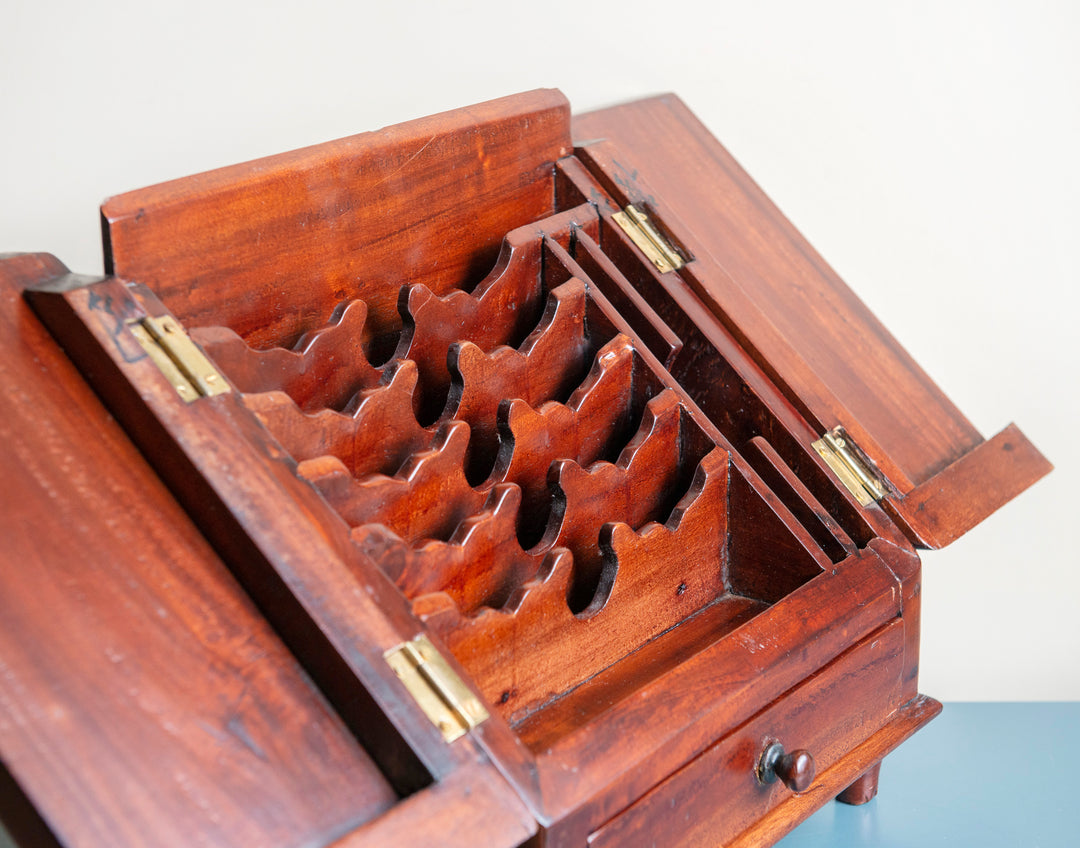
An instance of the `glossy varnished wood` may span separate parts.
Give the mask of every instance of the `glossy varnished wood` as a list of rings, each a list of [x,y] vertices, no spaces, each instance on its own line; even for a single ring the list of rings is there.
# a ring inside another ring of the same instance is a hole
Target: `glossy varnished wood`
[[[651,584],[662,593],[667,591],[671,599],[676,599],[688,605],[680,611],[679,604],[672,605],[672,600],[665,601],[659,606],[669,607],[672,614],[671,622],[675,623],[688,615],[697,607],[722,594],[722,584],[717,582],[711,591],[703,594],[693,585],[696,580],[707,577],[710,570],[718,582],[724,575],[724,561],[722,557],[715,560],[715,569],[700,569],[698,573],[686,571],[687,578],[676,572],[665,573],[659,582],[647,571],[641,569],[638,564],[643,566],[650,562],[672,562],[692,548],[693,543],[703,545],[702,551],[686,559],[687,563],[695,562],[700,563],[712,558],[723,549],[724,525],[716,525],[717,518],[723,515],[723,510],[715,500],[722,491],[717,489],[716,482],[725,478],[716,474],[726,461],[721,458],[718,465],[714,460],[711,470],[713,484],[709,483],[709,472],[705,475],[703,483],[695,483],[687,495],[685,504],[680,504],[672,518],[672,524],[667,529],[661,526],[647,527],[639,532],[632,532],[628,526],[623,532],[615,525],[616,531],[605,544],[610,544],[614,557],[611,573],[615,575],[612,592],[601,610],[585,620],[603,623],[603,630],[607,631],[597,646],[607,653],[596,654],[598,664],[594,667],[599,670],[609,665],[621,655],[633,650],[633,646],[647,640],[665,628],[662,620],[656,620],[653,610],[659,607],[649,599],[653,596],[643,588]],[[581,827],[595,826],[598,822],[597,817],[602,816],[609,805],[618,803],[619,795],[611,793],[610,784],[614,781],[618,784],[626,773],[625,754],[622,762],[597,758],[595,751],[589,754],[586,750],[576,751],[561,744],[545,754],[541,774],[557,775],[571,763],[576,763],[574,767],[583,777],[583,766],[588,763],[591,789],[583,791],[575,784],[565,783],[559,780],[546,786],[540,797],[529,796],[532,803],[538,803],[538,813],[544,820],[549,815],[565,817],[572,812],[574,824],[560,825],[561,838],[568,838]],[[82,293],[75,292],[63,293],[43,293],[34,298],[44,312],[51,314],[61,323],[66,310],[73,309],[89,321],[99,339],[111,345],[112,355],[117,355],[118,348],[108,333],[118,325],[114,322],[107,325],[99,318],[93,318],[88,309],[89,302]],[[778,502],[770,499],[764,512],[747,513],[747,506],[765,496],[758,488],[760,483],[742,486],[739,497],[734,502],[734,515],[741,518],[753,514],[758,517],[751,523],[756,523],[761,517],[772,514],[779,523],[777,527],[786,526],[796,541],[796,547],[805,546],[802,550],[814,550],[814,544],[809,535],[799,529]],[[324,617],[331,611],[323,605],[332,597],[324,596],[321,591],[314,595],[296,585],[293,592],[299,591],[298,599],[309,605],[307,614],[317,621],[325,636],[331,639],[340,638],[342,621],[334,621],[334,616]],[[663,773],[664,763],[670,756],[678,756],[677,749],[668,745],[662,757],[656,758],[656,749],[647,746],[642,749],[640,757],[634,757],[639,764],[649,763],[647,770],[639,766],[636,772],[640,781],[656,780]],[[554,562],[548,573],[564,575],[549,585],[562,587],[551,595],[547,608],[553,611],[563,610],[562,620],[570,622],[572,634],[575,619],[569,612],[566,599],[569,576],[565,567],[558,568]],[[688,429],[685,436],[680,436],[679,442],[686,443],[678,448],[680,455],[689,450],[688,457],[694,455],[694,447],[705,435],[704,429],[696,436],[692,436],[705,421],[697,417],[700,413],[694,410],[691,402],[683,396],[681,404],[690,404],[686,408],[691,420],[696,421],[696,425]],[[603,299],[594,293],[591,303],[602,311],[593,320],[604,334],[620,330],[625,332],[629,329],[621,325],[616,315],[607,311],[611,307],[603,305]],[[685,711],[677,726],[690,727],[701,722],[698,712],[699,702],[688,695],[678,699],[679,709]],[[754,567],[752,551],[764,552],[760,547],[755,548],[753,540],[756,536],[750,535],[746,537],[750,544],[740,544],[739,549],[740,561],[744,561],[749,567]],[[206,410],[200,417],[215,419],[223,410],[232,409],[228,401],[221,401],[199,407]],[[246,534],[255,531],[257,537],[266,539],[276,537],[280,539],[280,529],[257,525],[247,527]],[[599,739],[605,738],[600,722],[603,717],[621,721],[619,711],[613,711],[610,716],[597,716],[587,729]],[[159,415],[168,411],[167,419],[175,413],[169,411],[179,408],[175,399],[171,404],[165,401],[165,396],[161,396],[152,402],[159,407]],[[635,354],[648,363],[650,368],[657,369],[654,374],[662,374],[662,366],[644,349]],[[329,585],[340,578],[331,576],[332,570],[326,572],[327,562],[321,562],[315,569],[321,572],[323,585]],[[507,757],[516,758],[501,744],[489,750],[508,766]],[[215,478],[218,486],[227,485],[228,478],[212,468],[204,468],[201,472]],[[477,654],[458,649],[467,669],[474,664],[470,657],[481,659],[488,654]],[[748,705],[759,704],[758,697],[767,698],[769,689],[758,685],[756,689],[757,694],[748,701]],[[139,372],[143,376],[137,376],[136,372],[132,371],[127,376],[141,383],[151,380],[150,372]],[[308,565],[303,566],[305,571],[316,564],[307,554],[302,554],[298,548],[292,557],[300,556]],[[778,563],[790,560],[790,548],[786,554],[783,548],[777,548]],[[729,643],[727,648],[737,655],[746,649],[740,643]],[[754,476],[749,469],[740,464],[738,480],[745,482],[744,475]],[[860,603],[867,614],[880,608],[864,600]],[[855,637],[856,630],[844,632],[839,644],[843,645],[847,639]],[[361,567],[358,574],[363,581],[370,581],[372,576]],[[633,690],[626,690],[624,694],[624,702],[628,704],[632,701]],[[822,562],[827,562],[823,555],[812,555],[808,558],[811,564],[820,558]],[[286,571],[296,574],[297,562],[290,562]],[[118,289],[111,296],[119,303],[123,296]],[[257,447],[261,443],[253,431],[249,436]],[[588,666],[578,668],[576,675],[588,674]],[[617,537],[620,531],[628,542],[618,543]],[[181,419],[177,417],[169,426],[179,427]],[[465,633],[460,627],[453,627],[450,632],[453,637],[454,631]],[[292,643],[298,649],[303,646],[303,642],[296,642],[294,637]],[[489,644],[492,640],[490,631],[483,640]],[[629,547],[620,555],[620,546],[628,543]],[[227,428],[240,424],[241,420],[235,419]],[[352,567],[360,567],[362,561],[352,561]],[[667,684],[656,683],[660,690],[667,689]],[[150,386],[147,382],[140,391],[147,392]],[[320,677],[326,686],[332,683],[326,678]],[[216,425],[219,429],[226,423],[223,419]],[[628,553],[636,546],[640,546],[637,553]],[[657,548],[650,553],[641,553],[651,547]],[[513,705],[507,700],[506,709],[514,709]],[[673,730],[669,728],[665,732],[669,739]],[[806,620],[805,613],[798,615],[799,620]],[[508,612],[516,608],[511,600]],[[575,678],[569,678],[563,686],[569,685]],[[805,572],[803,579],[808,578],[813,572]],[[278,515],[275,520],[280,524],[283,516]],[[770,600],[779,596],[769,592]],[[638,738],[645,738],[640,735],[642,727],[638,727]],[[717,433],[709,439],[721,439]],[[620,557],[627,559],[626,563],[620,564]],[[325,612],[318,611],[318,606],[324,606]],[[669,391],[675,391],[677,384],[673,384]],[[656,554],[666,546],[666,553]],[[851,593],[852,598],[860,597],[858,593]],[[122,373],[128,366],[120,365]],[[537,668],[552,667],[541,664]],[[835,605],[829,612],[836,613]],[[497,699],[500,703],[503,699],[500,694]],[[520,651],[523,659],[528,655]],[[767,565],[767,558],[760,562]],[[558,621],[560,616],[556,615],[554,621]],[[641,542],[635,542],[634,538],[639,538]],[[102,293],[101,299],[108,297]],[[360,667],[356,667],[356,672],[360,672]],[[781,537],[775,536],[770,538],[777,539]],[[371,557],[364,557],[367,562]],[[633,679],[633,674],[626,680]],[[278,482],[285,483],[283,478]],[[196,462],[202,461],[194,457]],[[303,471],[303,463],[299,470]]]
[[[341,411],[325,408],[308,413],[303,412],[288,395],[278,389],[244,396],[244,401],[293,458],[302,463],[332,457],[351,475],[394,474],[412,453],[429,448],[438,434],[437,427],[422,427],[414,414],[418,372],[413,362],[392,363],[385,369],[378,385],[355,394]],[[302,475],[313,479],[313,471]]]
[[[529,809],[517,799],[507,795],[505,786],[489,768],[476,765],[465,767],[423,794],[405,800],[376,822],[360,827],[327,848],[367,848],[372,845],[385,845],[397,848],[427,848],[434,845],[482,845],[486,848],[509,848],[536,844],[530,841],[537,828]]]
[[[782,781],[762,782],[757,767],[765,748],[777,741],[789,750],[804,749],[823,770],[842,758],[846,752],[884,726],[895,709],[902,659],[903,624],[896,621],[846,653],[800,687],[705,752],[590,837],[590,844],[603,848],[619,845],[646,844],[664,834],[671,845],[725,844],[765,815],[769,809],[791,796],[793,791]],[[667,810],[666,831],[661,810]],[[802,791],[813,785],[808,780]],[[720,798],[732,803],[718,804]]]
[[[522,512],[517,531],[524,544],[531,546],[538,540],[547,522],[550,499],[547,474],[556,460],[565,459],[586,466],[603,457],[611,456],[627,440],[627,432],[640,413],[641,405],[633,378],[636,363],[633,345],[627,337],[619,335],[598,352],[589,375],[565,403],[550,400],[536,408],[522,398],[507,399],[500,403],[498,412],[499,448],[491,480],[515,482],[522,490]]]
[[[941,712],[942,705],[931,698],[919,696],[904,703],[884,727],[864,742],[853,749],[833,766],[818,776],[815,783],[807,793],[787,798],[767,815],[751,826],[730,843],[731,848],[754,848],[775,843],[810,814],[839,793],[842,787],[850,785],[885,756]]]
[[[289,678],[286,689],[337,733],[328,761],[285,771],[316,790],[347,765],[362,774],[317,810],[353,817],[304,841],[345,846],[428,844],[768,844],[830,798],[866,799],[884,754],[937,711],[917,694],[921,569],[912,544],[946,544],[1049,468],[1014,427],[985,442],[676,99],[658,98],[578,118],[579,146],[571,156],[567,103],[556,92],[536,92],[119,196],[102,208],[110,279],[75,278],[47,257],[40,264],[30,302],[212,544],[202,598],[230,592],[276,652],[263,661]],[[387,664],[384,653],[423,632],[491,714],[466,736],[448,745]],[[141,349],[131,323],[174,312],[231,384],[233,392],[185,404]],[[884,506],[860,507],[810,446],[825,428],[842,423],[891,482]],[[658,272],[611,217],[630,201],[640,205],[688,262],[677,272]],[[247,644],[233,645],[205,685],[224,691],[247,674]],[[776,742],[792,756],[769,759],[782,780],[759,780],[762,751]],[[148,611],[135,603],[108,619],[135,634]],[[281,808],[298,828],[317,817],[304,799]],[[200,772],[232,787],[232,766],[199,761]],[[272,752],[307,751],[286,732]],[[216,557],[228,565],[257,606],[246,603]],[[188,616],[179,627],[198,643],[203,625]],[[122,686],[123,662],[100,673]]]
[[[780,603],[759,607],[754,617],[731,630],[722,624],[732,619],[722,616],[710,639],[700,632],[683,644],[695,649],[672,668],[650,662],[650,653],[643,652],[640,666],[633,655],[611,670],[608,685],[624,674],[628,690],[585,720],[557,710],[563,725],[560,732],[549,735],[538,727],[529,734],[542,734],[545,742],[537,759],[545,812],[559,823],[548,831],[553,845],[579,845],[592,831],[618,814],[658,782],[695,757],[732,728],[745,722],[804,678],[806,666],[820,668],[867,635],[897,616],[901,604],[896,580],[881,560],[870,554],[858,562],[848,562],[797,589]],[[787,648],[796,637],[807,649],[794,655]],[[849,624],[842,631],[832,625],[839,618]],[[573,780],[566,779],[567,768],[573,768]],[[632,734],[634,746],[622,744]],[[678,638],[677,630],[664,638]]]
[[[578,155],[620,205],[631,201],[647,207],[693,258],[677,275],[664,275],[668,288],[689,287],[734,336],[819,433],[841,423],[883,473],[895,491],[890,505],[919,545],[936,548],[959,536],[1051,469],[1049,464],[1015,428],[1005,440],[1017,448],[1008,458],[994,451],[971,424],[676,96],[667,95],[576,117],[573,131],[579,139],[601,139],[579,148]],[[907,503],[905,496],[968,455],[967,466],[976,465],[997,479],[996,495],[959,505],[937,503],[930,525],[924,528],[926,491]]]
[[[474,477],[485,478],[493,468],[498,449],[497,410],[504,399],[518,398],[536,406],[546,401],[566,399],[581,382],[595,353],[595,341],[585,332],[586,286],[583,281],[572,279],[552,290],[539,324],[518,348],[501,346],[488,353],[469,340],[456,343],[449,350],[448,365],[453,380],[443,416],[467,422],[471,428],[470,463]]]
[[[468,341],[487,353],[501,346],[518,347],[536,327],[547,300],[545,290],[566,281],[543,277],[542,248],[545,236],[567,242],[576,230],[598,232],[598,219],[592,205],[582,204],[506,234],[498,260],[489,274],[469,292],[454,290],[441,297],[424,285],[411,285],[403,289],[398,300],[404,326],[394,356],[396,360],[410,359],[419,369],[425,422],[443,410],[440,402],[446,398],[450,382],[446,355],[453,344]]]
[[[716,517],[722,506],[726,482],[726,456],[719,450],[702,467],[694,486],[663,525],[652,523],[638,532],[623,522],[601,526],[582,517],[579,525],[592,544],[579,546],[579,556],[594,545],[605,563],[586,608],[573,613],[571,588],[575,557],[550,558],[545,571],[522,585],[501,609],[488,609],[464,618],[455,604],[441,603],[434,597],[423,598],[416,608],[470,671],[489,700],[505,706],[506,712],[523,716],[595,675],[655,636],[683,620],[723,593],[722,559],[724,524]],[[675,551],[685,551],[698,567],[689,569],[672,560]],[[661,561],[668,567],[661,570],[654,566]]]
[[[368,302],[373,335],[394,334],[401,325],[396,306],[400,285],[422,283],[438,295],[483,276],[493,264],[505,233],[553,211],[551,164],[569,149],[569,105],[558,91],[537,91],[192,177],[113,197],[102,206],[107,272],[151,286],[187,326],[226,325],[257,346],[290,343],[305,331],[323,325],[339,302],[360,296]],[[285,251],[266,250],[267,244],[290,245]]]
[[[836,801],[850,805],[859,806],[867,803],[877,796],[881,767],[881,762],[878,762],[837,796]]]
[[[23,301],[22,287],[67,273],[52,256],[26,255],[0,261],[0,321],[6,349],[0,365],[6,400],[0,422],[0,461],[7,481],[0,491],[4,565],[0,572],[0,704],[0,758],[60,841],[84,846],[130,844],[189,845],[199,839],[221,845],[328,841],[394,805],[397,795],[260,616],[207,543]],[[0,793],[0,816],[14,815],[15,794]]]
[[[378,385],[383,372],[369,364],[364,345],[368,311],[365,301],[355,300],[342,304],[325,326],[305,334],[289,349],[278,347],[263,351],[251,348],[240,336],[227,327],[194,327],[191,336],[240,390],[249,394],[276,390],[286,393],[302,410],[340,408],[357,393]]]
[[[333,507],[350,525],[377,524],[384,526],[413,543],[426,538],[448,538],[460,522],[477,511],[487,498],[486,491],[474,489],[465,477],[465,458],[470,439],[469,426],[459,421],[451,421],[439,427],[431,447],[412,453],[394,476],[373,474],[356,478],[338,463],[313,461],[305,463],[299,469],[300,475],[314,484]],[[321,473],[313,472],[318,465]]]

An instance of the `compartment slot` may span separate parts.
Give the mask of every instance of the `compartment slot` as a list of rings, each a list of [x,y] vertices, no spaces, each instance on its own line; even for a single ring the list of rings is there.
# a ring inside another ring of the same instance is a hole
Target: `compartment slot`
[[[560,548],[541,554],[526,553],[517,541],[515,526],[521,501],[519,488],[511,484],[499,484],[492,489],[482,510],[461,522],[448,542],[430,540],[412,548],[381,525],[370,525],[354,529],[352,537],[375,560],[407,597],[414,598],[431,592],[445,592],[465,614],[471,613],[480,606],[499,607],[506,603],[513,592],[546,568],[562,567],[558,561],[572,557],[568,550]]]
[[[300,464],[298,472],[313,484],[349,525],[381,524],[411,544],[429,538],[448,539],[461,521],[480,510],[487,497],[487,491],[473,489],[465,478],[464,463],[469,441],[469,428],[462,421],[451,421],[441,426],[432,448],[411,455],[395,476],[376,474],[357,479],[340,463],[321,461]]]
[[[791,470],[772,446],[763,437],[755,437],[743,447],[743,455],[754,467],[766,483],[810,533],[834,563],[839,562],[857,551],[855,544],[839,525]]]
[[[303,335],[291,350],[279,347],[256,351],[233,331],[225,327],[196,327],[191,330],[191,337],[218,366],[240,392],[250,393],[279,390],[290,396],[303,411],[328,408],[340,409],[357,392],[377,385],[382,375],[381,370],[370,365],[365,351],[367,319],[367,304],[355,299],[339,308],[326,326]]]
[[[587,198],[596,204],[601,216],[599,248],[633,289],[637,291],[683,344],[673,361],[665,363],[668,371],[731,443],[744,444],[759,435],[767,439],[790,468],[860,548],[877,536],[845,491],[840,491],[808,444],[818,436],[736,339],[683,280],[688,270],[662,275],[640,256],[624,232],[610,218],[619,209],[608,190],[576,155],[557,162],[556,190],[566,199]],[[575,250],[575,259],[587,263],[586,251]]]
[[[546,531],[536,549],[544,550],[557,546],[566,546],[575,554],[574,577],[568,598],[570,609],[576,613],[586,613],[604,602],[604,593],[600,529],[607,522],[626,522],[636,527],[649,521],[665,519],[688,485],[698,458],[685,456],[682,408],[673,392],[668,390],[649,401],[640,427],[615,464],[601,461],[586,468],[571,460],[557,460],[548,474],[553,488],[553,506]]]
[[[592,282],[596,284],[606,297],[663,365],[669,368],[683,345],[682,341],[602,251],[597,243],[584,230],[576,230],[572,245],[571,255]]]
[[[671,629],[651,640],[623,659],[593,676],[587,682],[521,719],[515,725],[516,733],[530,749],[538,753],[547,751],[560,742],[642,688],[644,681],[656,681],[685,661],[687,657],[700,653],[769,607],[763,602],[725,592],[709,605]]]
[[[491,481],[512,481],[522,488],[522,509],[517,531],[523,544],[531,546],[539,542],[549,510],[548,468],[558,459],[571,459],[584,466],[608,456],[616,446],[622,446],[643,409],[644,403],[634,379],[637,361],[632,344],[626,336],[619,335],[600,350],[586,379],[574,392],[566,404],[550,401],[536,408],[520,398],[502,401],[498,412],[499,449]]]
[[[758,436],[764,437],[855,543],[862,548],[876,535],[847,494],[835,485],[807,443],[802,445],[792,432],[809,432],[799,413],[779,395],[780,412],[770,408],[755,385],[764,385],[770,380],[742,351],[738,343],[681,280],[665,281],[649,263],[640,260],[628,239],[618,227],[605,222],[601,229],[600,248],[684,343],[668,370],[725,437],[735,444],[744,444]]]
[[[728,518],[730,535],[728,570],[729,587],[735,593],[771,604],[775,604],[833,564],[821,548],[811,542],[808,546],[790,531],[791,514],[777,496],[763,485],[754,486],[747,475],[733,475],[728,490]]]
[[[398,301],[404,327],[393,358],[410,359],[417,363],[423,405],[419,417],[426,422],[432,420],[442,411],[450,381],[446,354],[453,343],[470,341],[486,353],[501,345],[518,347],[541,319],[546,293],[569,278],[565,273],[561,279],[545,279],[542,273],[541,249],[545,234],[569,244],[573,230],[598,233],[598,219],[594,208],[586,204],[527,227],[519,228],[506,236],[495,268],[470,293],[458,289],[440,297],[422,284],[402,287]]]
[[[244,402],[295,459],[303,461],[325,456],[334,457],[354,476],[372,473],[393,474],[412,453],[430,446],[435,436],[435,429],[421,427],[413,413],[417,374],[414,362],[402,361],[388,366],[378,387],[361,392],[340,412],[325,410],[310,414],[303,412],[287,395],[277,391],[243,396]]]
[[[464,616],[447,594],[429,595],[417,599],[414,607],[470,672],[484,694],[514,720],[521,719],[619,661],[656,636],[683,621],[724,594],[723,561],[726,534],[725,505],[729,456],[718,447],[701,462],[691,487],[664,524],[650,524],[636,532],[624,524],[608,524],[602,536],[606,597],[585,619],[574,615],[567,604],[573,565],[569,557],[550,559],[535,579],[526,583],[501,609],[482,608],[473,616]],[[670,555],[670,559],[658,560],[653,557]]]
[[[484,479],[492,470],[497,453],[497,410],[502,399],[520,398],[534,405],[553,399],[565,399],[582,382],[597,346],[597,340],[585,335],[586,287],[580,280],[572,280],[551,291],[539,326],[532,332],[519,349],[501,347],[488,354],[471,342],[456,343],[450,350],[448,363],[453,380],[443,417],[467,421],[474,432],[469,461],[470,479]]]

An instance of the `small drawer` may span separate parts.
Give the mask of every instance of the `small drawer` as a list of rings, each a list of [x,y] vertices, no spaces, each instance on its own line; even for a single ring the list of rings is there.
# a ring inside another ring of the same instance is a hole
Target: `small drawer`
[[[758,766],[765,748],[778,741],[789,751],[808,750],[819,774],[884,725],[899,704],[904,645],[904,624],[899,618],[868,637],[656,786],[636,803],[592,833],[588,844],[594,848],[620,848],[627,845],[718,845],[732,839],[792,794],[781,780],[763,784],[758,778]]]

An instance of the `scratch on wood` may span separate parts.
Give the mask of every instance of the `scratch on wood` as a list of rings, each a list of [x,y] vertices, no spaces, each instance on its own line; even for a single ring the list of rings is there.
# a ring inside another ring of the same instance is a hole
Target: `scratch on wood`
[[[382,178],[372,187],[377,186],[387,181],[403,170],[423,152],[437,137],[437,134],[431,136],[428,141],[406,160],[393,171]]]

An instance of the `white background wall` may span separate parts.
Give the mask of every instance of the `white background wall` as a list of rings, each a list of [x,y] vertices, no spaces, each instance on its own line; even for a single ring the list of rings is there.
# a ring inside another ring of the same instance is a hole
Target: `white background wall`
[[[83,273],[101,271],[97,204],[109,194],[535,87],[560,87],[578,111],[665,90],[679,93],[814,244],[988,437],[1013,419],[1057,465],[1056,472],[946,551],[925,555],[922,690],[944,700],[1080,699],[1080,558],[1075,537],[1078,461],[1077,251],[1080,131],[1080,5],[1068,2],[832,2],[551,4],[262,2],[236,7],[222,0],[167,4],[4,1],[0,6],[0,251],[46,250]]]

